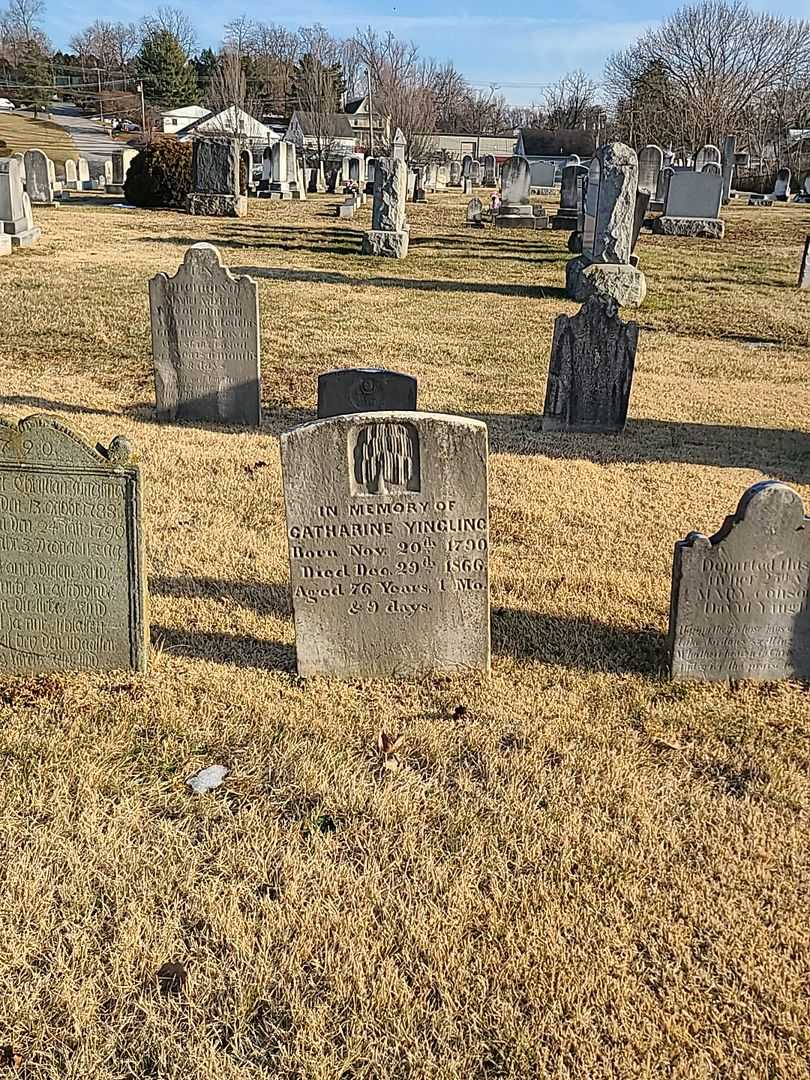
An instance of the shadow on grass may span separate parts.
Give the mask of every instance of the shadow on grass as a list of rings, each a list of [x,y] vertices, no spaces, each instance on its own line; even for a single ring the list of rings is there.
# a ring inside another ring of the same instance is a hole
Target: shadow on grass
[[[590,460],[601,464],[663,462],[700,464],[719,467],[751,469],[784,481],[800,484],[810,483],[810,433],[804,431],[689,423],[644,419],[630,420],[623,435],[567,433],[544,433],[541,428],[542,414],[539,410],[536,414],[468,414],[488,424],[491,449],[497,453],[528,455],[537,454],[558,459]]]
[[[12,395],[3,397],[3,406],[26,406],[40,411],[53,412],[64,412],[74,414],[89,414],[105,416],[121,416],[122,412],[95,408],[67,403],[29,395]]]
[[[362,240],[362,232],[358,230],[336,229],[332,230],[300,229],[260,226],[244,228],[230,228],[227,234],[211,234],[209,241],[218,247],[236,249],[288,250],[296,252],[307,251],[316,254],[330,253],[340,255],[359,254]],[[168,244],[184,248],[199,242],[198,238],[184,236],[138,237],[141,242]],[[266,238],[271,233],[271,240]]]
[[[229,433],[237,435],[249,433],[277,436],[316,419],[316,411],[292,407],[286,404],[262,401],[262,422],[259,428],[239,425],[221,424],[212,421],[188,419],[162,420],[158,418],[155,403],[141,402],[127,406],[122,410],[122,414],[141,423],[153,424],[163,427],[192,428],[210,431],[219,434]],[[93,411],[77,409],[78,412]]]
[[[232,273],[249,275],[253,277],[284,281],[362,287],[389,288],[418,291],[476,293],[492,293],[505,296],[544,299],[552,298],[567,299],[564,288],[549,286],[532,286],[502,283],[363,276],[355,276],[336,271],[307,270],[284,268],[242,267],[229,267]]]
[[[152,624],[150,633],[153,646],[169,654],[247,668],[288,671],[295,671],[295,651],[294,646],[275,641],[263,640],[250,636],[189,629],[181,629]]]
[[[271,614],[285,617],[291,615],[292,611],[288,585],[279,583],[234,581],[204,577],[177,577],[155,576],[149,578],[149,594],[174,598],[232,601],[259,614]]]
[[[594,619],[542,613],[515,609],[496,608],[492,610],[491,622],[493,651],[519,660],[530,659],[576,669],[619,674],[661,675],[665,668],[666,636],[654,628],[632,629],[603,623]]]

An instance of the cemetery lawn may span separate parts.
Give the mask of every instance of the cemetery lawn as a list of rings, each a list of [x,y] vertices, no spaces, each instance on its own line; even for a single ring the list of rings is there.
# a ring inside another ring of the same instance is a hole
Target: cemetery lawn
[[[638,250],[648,281],[628,428],[624,437],[542,435],[540,425],[554,316],[577,308],[563,297],[566,234],[463,230],[465,199],[447,192],[411,208],[411,255],[401,263],[359,257],[368,208],[351,223],[334,218],[335,197],[290,204],[251,202],[248,219],[229,221],[113,208],[116,200],[90,196],[35,214],[42,242],[1,261],[3,412],[13,419],[49,410],[102,443],[123,432],[141,453],[153,647],[147,676],[0,678],[0,1062],[19,1054],[19,1074],[30,1077],[402,1080],[805,1077],[810,1044],[807,1007],[810,694],[802,685],[673,686],[662,674],[673,543],[691,530],[715,532],[749,484],[770,476],[795,486],[810,511],[810,295],[795,288],[810,206],[729,207],[725,242],[642,236]],[[480,416],[490,425],[493,674],[357,684],[296,677],[277,435],[314,415],[316,374],[333,366],[382,365],[418,376],[420,408]],[[265,420],[260,433],[154,423],[147,280],[161,269],[174,274],[189,243],[213,241],[228,264],[260,282]],[[193,796],[184,780],[212,763],[231,771],[217,792]],[[399,770],[383,770],[375,747],[380,730],[402,737]]]
[[[43,150],[57,165],[62,166],[67,158],[77,159],[79,155],[78,149],[63,127],[51,121],[10,113],[0,112],[0,139],[6,144],[0,152],[1,156],[8,156],[14,153],[36,148]]]

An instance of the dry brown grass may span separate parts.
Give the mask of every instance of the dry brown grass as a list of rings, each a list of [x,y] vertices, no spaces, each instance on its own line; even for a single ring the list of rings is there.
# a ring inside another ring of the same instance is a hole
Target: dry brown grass
[[[463,232],[463,199],[447,194],[412,208],[413,254],[401,264],[359,258],[362,218],[349,226],[332,218],[335,198],[298,205],[253,204],[247,221],[196,220],[181,214],[115,210],[101,198],[38,213],[42,243],[1,261],[4,412],[54,411],[98,440],[125,432],[143,455],[154,652],[148,677],[49,677],[0,682],[0,942],[0,1043],[15,1047],[28,1077],[337,1080],[513,1078],[796,1078],[808,1076],[808,692],[798,685],[675,687],[660,676],[673,542],[691,529],[714,530],[748,484],[772,476],[793,483],[810,507],[810,295],[795,292],[801,242],[810,229],[810,207],[730,208],[724,244],[643,237],[639,248],[649,285],[628,431],[622,438],[542,435],[539,425],[554,315],[576,308],[562,297],[565,235]],[[312,415],[318,371],[353,363],[380,363],[418,375],[421,407],[483,416],[491,425],[493,676],[382,683],[301,682],[294,673],[277,434]],[[214,241],[231,267],[253,270],[261,287],[266,421],[260,434],[153,424],[146,280],[158,270],[175,271],[190,241]],[[211,762],[232,770],[217,793],[191,797],[183,779]],[[381,770],[375,743],[380,730],[403,735],[400,771]],[[182,963],[189,977],[176,993],[161,993],[154,976],[166,962]]]
[[[70,158],[78,159],[79,151],[66,130],[55,122],[9,113],[0,113],[0,139],[6,143],[6,147],[0,150],[0,157],[34,148],[42,149],[59,168],[60,174],[63,170],[65,161]]]

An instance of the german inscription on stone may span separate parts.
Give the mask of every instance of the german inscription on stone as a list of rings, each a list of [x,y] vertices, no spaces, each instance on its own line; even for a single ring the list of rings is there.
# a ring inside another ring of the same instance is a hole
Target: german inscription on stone
[[[336,370],[322,373],[318,379],[318,391],[317,414],[320,419],[354,412],[416,410],[417,382],[415,378],[403,373],[377,368],[353,368]]]
[[[139,472],[126,439],[117,437],[108,448],[92,447],[53,416],[35,415],[17,424],[0,420],[0,672],[26,674],[48,671],[146,669],[146,622],[140,508]]]
[[[430,413],[382,412],[339,416],[305,425],[280,437],[299,673],[304,676],[385,677],[432,671],[488,670],[490,657],[488,563],[487,430],[481,421]]]
[[[150,282],[150,300],[157,411],[158,417],[165,420],[196,420],[237,425],[258,426],[261,420],[260,399],[260,340],[257,284],[248,276],[234,276],[222,265],[219,253],[213,245],[199,242],[188,249],[183,262],[174,278],[160,272]]]
[[[810,518],[805,516],[801,496],[782,482],[768,481],[750,487],[741,500],[735,514],[727,518],[719,532],[710,538],[694,532],[675,546],[670,621],[671,676],[677,680],[713,681],[810,679]]]

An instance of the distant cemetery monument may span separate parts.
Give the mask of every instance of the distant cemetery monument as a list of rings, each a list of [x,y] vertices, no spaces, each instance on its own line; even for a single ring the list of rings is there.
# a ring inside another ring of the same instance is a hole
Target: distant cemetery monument
[[[723,239],[725,232],[725,223],[720,217],[724,182],[718,166],[708,163],[701,172],[683,170],[672,173],[667,186],[664,213],[653,221],[653,231],[657,234],[683,236],[695,236],[713,239]]]
[[[186,199],[186,209],[191,215],[241,217],[247,215],[248,203],[247,196],[240,193],[240,150],[236,139],[221,137],[198,137],[193,140],[192,163],[192,190]]]
[[[0,160],[0,253],[7,252],[14,247],[27,247],[38,241],[42,231],[33,224],[30,199],[24,190],[19,161],[13,157]]]
[[[248,276],[234,276],[222,264],[218,250],[211,244],[197,243],[187,250],[182,264],[173,278],[161,272],[150,280],[149,287],[157,414],[160,420],[191,420],[232,425],[258,426],[261,421],[260,340],[257,284]]]
[[[425,673],[488,671],[490,662],[487,473],[487,432],[485,423],[456,416],[413,412],[385,412],[342,415],[304,425],[280,436],[298,671],[303,676],[323,675],[344,678],[400,677]]]
[[[416,409],[417,391],[417,380],[406,374],[379,368],[351,368],[325,372],[318,377],[317,413],[318,419],[358,412],[394,411],[408,411]]]
[[[396,158],[378,158],[375,169],[374,192],[372,214],[372,229],[364,234],[361,248],[362,254],[397,258],[407,257],[409,242],[409,229],[406,218],[407,176],[407,167],[404,161]]]
[[[672,679],[711,682],[728,682],[738,680],[810,680],[810,523],[798,493],[783,483],[767,480],[748,489],[734,514],[728,517],[717,534],[710,538],[694,532],[676,544],[673,567],[669,646]]]
[[[634,149],[622,143],[610,143],[598,148],[590,164],[584,196],[581,255],[569,261],[566,270],[566,292],[572,299],[584,301],[594,293],[614,299],[619,306],[639,306],[646,296],[646,282],[643,274],[631,257],[634,239],[638,183],[638,162]]]
[[[493,223],[496,227],[515,229],[520,228],[535,229],[548,227],[548,217],[544,214],[536,215],[529,199],[531,186],[531,175],[529,162],[525,157],[513,156],[504,163],[501,172],[502,202],[497,212],[493,214]]]
[[[60,205],[56,200],[57,191],[53,164],[44,152],[38,149],[28,149],[24,155],[24,164],[26,191],[33,205],[54,207]]]
[[[0,581],[0,671],[5,674],[24,675],[57,671],[104,671],[146,668],[147,637],[140,478],[131,447],[124,437],[114,438],[108,449],[88,442],[54,416],[35,415],[16,423],[0,420],[0,545],[3,555],[3,572]]]

